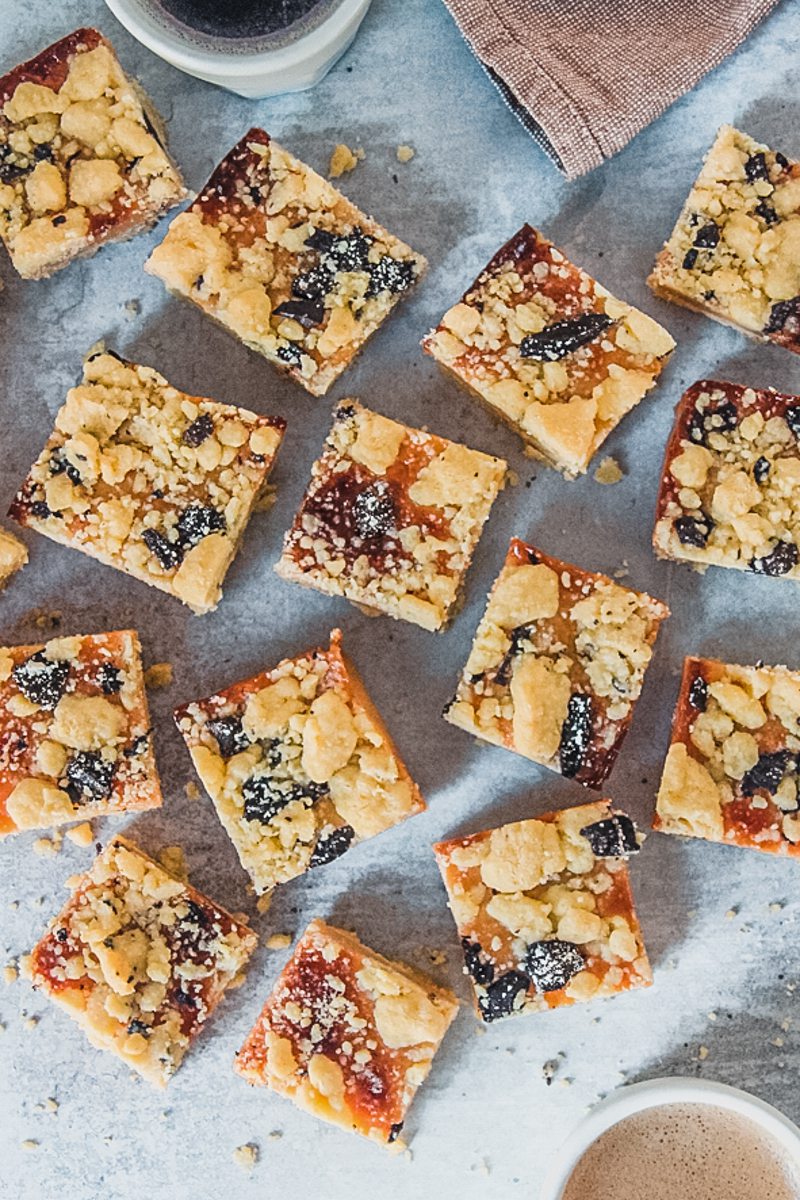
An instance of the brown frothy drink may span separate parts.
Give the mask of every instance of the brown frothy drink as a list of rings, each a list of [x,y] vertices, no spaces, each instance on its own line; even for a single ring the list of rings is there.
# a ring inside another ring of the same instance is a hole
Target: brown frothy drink
[[[798,1200],[800,1196],[800,1176],[779,1144],[747,1118],[721,1107],[694,1103],[679,1103],[656,1106],[621,1121],[595,1140],[570,1176],[561,1200]]]

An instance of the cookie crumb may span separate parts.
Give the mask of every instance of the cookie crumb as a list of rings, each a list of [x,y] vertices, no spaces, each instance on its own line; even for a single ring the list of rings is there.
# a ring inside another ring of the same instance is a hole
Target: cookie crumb
[[[59,627],[62,619],[62,612],[58,610],[51,611],[39,610],[34,615],[33,621],[37,628],[47,630],[51,630]]]
[[[94,835],[92,827],[87,821],[67,830],[65,835],[68,840],[74,844],[81,847],[88,847],[93,841]]]
[[[60,833],[55,833],[52,838],[39,838],[34,841],[32,848],[35,854],[40,857],[47,858],[52,858],[56,856],[60,853],[63,840],[63,835]]]
[[[127,319],[132,319],[140,314],[141,310],[141,302],[137,299],[130,299],[124,303],[123,308]]]
[[[406,163],[413,159],[416,152],[414,148],[406,144],[401,144],[397,146],[396,153],[397,160],[401,163]]]
[[[268,950],[280,950],[285,949],[291,945],[291,936],[286,933],[274,933],[267,938],[265,945]]]
[[[171,663],[167,662],[160,662],[152,665],[144,671],[144,679],[145,687],[151,690],[156,690],[169,687],[173,681],[173,668]]]
[[[30,1016],[23,1023],[23,1028],[27,1031],[33,1031],[37,1027],[40,1018],[37,1016]]]
[[[266,914],[269,910],[272,902],[272,897],[270,893],[268,893],[259,897],[256,904],[257,911],[262,914]]]
[[[192,801],[199,800],[201,796],[200,790],[197,784],[193,781],[188,781],[185,786],[185,793],[187,798]]]
[[[619,463],[613,457],[609,456],[602,459],[594,474],[595,481],[603,485],[612,485],[617,483],[624,477],[624,473],[620,467]]]
[[[708,1046],[700,1044],[698,1051],[698,1060],[703,1061],[708,1057],[710,1052]]]
[[[187,865],[182,847],[178,845],[172,845],[162,848],[157,857],[161,866],[182,883],[188,883],[189,879]]]
[[[280,1140],[283,1136],[283,1131],[279,1130],[272,1130],[268,1135],[268,1140]]]
[[[38,1149],[40,1144],[37,1140],[33,1139],[26,1139],[21,1143],[21,1147],[25,1150],[31,1151]]]
[[[3,980],[6,985],[10,985],[16,981],[19,975],[18,968],[16,961],[12,960],[3,967]]]
[[[249,1172],[253,1170],[258,1160],[259,1155],[257,1146],[252,1143],[247,1143],[235,1148],[232,1156],[235,1163],[242,1169]]]
[[[354,151],[345,144],[341,143],[336,145],[332,153],[329,165],[329,177],[337,178],[344,174],[352,171],[365,156],[364,150],[360,148]]]

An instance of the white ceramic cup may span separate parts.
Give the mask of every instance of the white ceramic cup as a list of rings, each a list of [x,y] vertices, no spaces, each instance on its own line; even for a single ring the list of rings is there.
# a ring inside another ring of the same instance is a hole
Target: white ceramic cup
[[[785,1153],[788,1161],[800,1171],[800,1129],[774,1107],[742,1090],[722,1084],[689,1078],[672,1077],[656,1079],[623,1087],[598,1104],[577,1127],[559,1149],[546,1177],[538,1200],[560,1200],[571,1175],[587,1150],[604,1132],[624,1119],[648,1109],[669,1104],[699,1103],[727,1109],[751,1121],[771,1137]]]
[[[211,51],[192,44],[190,40],[155,18],[145,0],[106,0],[107,6],[124,27],[151,51],[180,70],[249,98],[260,98],[309,88],[320,81],[350,45],[370,5],[371,0],[341,0],[318,26],[296,41],[282,47],[258,53]]]

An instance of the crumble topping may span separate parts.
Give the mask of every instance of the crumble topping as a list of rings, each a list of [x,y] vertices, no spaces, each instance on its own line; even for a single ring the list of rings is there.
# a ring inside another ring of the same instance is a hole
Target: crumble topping
[[[320,1118],[387,1144],[398,1142],[411,1101],[430,1070],[432,1060],[458,1008],[453,995],[405,965],[388,960],[363,946],[355,936],[314,920],[300,939],[237,1058],[236,1070],[251,1083],[265,1085]]]
[[[0,79],[0,235],[20,276],[36,279],[54,272],[76,256],[94,251],[103,241],[142,230],[186,195],[179,173],[163,148],[143,95],[125,75],[109,43],[95,30],[82,28]]]
[[[353,668],[342,654],[340,630],[332,631],[330,648],[310,651],[203,700],[176,709],[175,718],[202,781],[258,894],[314,868],[332,862],[363,839],[375,836],[426,807]]]
[[[800,675],[781,667],[747,667],[690,657],[685,660],[681,689],[674,716],[671,742],[659,789],[655,827],[663,831],[708,839],[780,854],[800,856],[800,800],[798,796],[798,771],[800,767]]]
[[[660,601],[622,586],[605,577],[561,562],[513,538],[504,566],[493,587],[455,695],[443,714],[447,720],[479,737],[522,754],[588,786],[597,787],[610,773],[628,728],[660,624],[670,611]]]
[[[162,798],[152,747],[138,636],[132,630],[92,635],[57,638],[44,644],[0,648],[0,838],[17,831],[52,827],[105,814],[160,807]]]
[[[230,984],[243,969],[257,941],[253,931],[185,883],[177,880],[125,839],[117,837],[99,856],[89,872],[77,880],[71,898],[32,953],[32,982],[81,1025],[94,1046],[115,1053],[147,1080],[162,1087],[180,1064],[188,1048]]]
[[[611,995],[652,982],[630,889],[626,858],[640,848],[634,823],[603,800],[437,844],[434,848],[464,952],[465,973],[471,978],[479,1013],[486,1022]]]
[[[331,184],[270,139],[264,131],[253,128],[223,160],[193,205],[174,219],[163,242],[152,252],[145,269],[160,278],[170,290],[191,300],[252,348],[283,369],[313,395],[323,395],[425,269],[425,260],[350,203]]]
[[[10,532],[0,528],[0,589],[5,586],[9,579],[28,562],[28,552],[24,544]]]
[[[451,617],[480,532],[505,478],[506,462],[372,413],[354,400],[343,400],[334,413],[334,423],[320,459],[313,465],[311,481],[275,568],[281,576],[433,630],[441,629]]]
[[[177,597],[199,614],[213,609],[221,597],[221,585],[254,506],[263,491],[286,425],[284,420],[179,392],[153,369],[123,361],[111,353],[99,351],[85,359],[83,384],[71,389],[55,420],[55,429],[9,510],[16,520]]]
[[[423,340],[423,348],[498,413],[523,439],[529,452],[571,477],[583,472],[608,434],[654,384],[675,344],[672,337],[651,318],[614,297],[527,224],[499,251],[459,302],[448,310],[438,327]]]

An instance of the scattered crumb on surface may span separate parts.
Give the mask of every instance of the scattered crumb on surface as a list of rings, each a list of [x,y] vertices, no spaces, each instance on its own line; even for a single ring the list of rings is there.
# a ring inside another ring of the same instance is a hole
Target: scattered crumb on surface
[[[401,144],[397,146],[396,153],[397,160],[401,163],[407,163],[414,157],[416,152],[414,148],[406,144]]]
[[[428,954],[431,964],[435,966],[440,966],[446,964],[448,960],[446,953],[438,949],[432,949],[434,948],[428,950]]]
[[[18,978],[19,973],[16,961],[12,960],[5,965],[3,969],[3,980],[6,985],[9,985],[15,982]]]
[[[252,1171],[256,1164],[259,1156],[258,1147],[252,1143],[247,1143],[235,1148],[232,1156],[235,1163],[241,1168],[246,1171]]]
[[[782,902],[774,902],[769,905],[769,911],[772,913],[777,913],[782,911],[784,906]]]
[[[35,840],[32,847],[33,851],[37,856],[45,858],[52,858],[56,856],[60,853],[63,841],[63,835],[59,832],[54,834],[51,838],[42,837]]]
[[[154,663],[144,671],[144,680],[146,688],[152,690],[156,690],[168,687],[173,683],[173,668],[171,663],[167,662]]]
[[[68,840],[74,844],[81,847],[88,847],[93,842],[94,834],[91,823],[85,822],[67,830],[65,835]]]
[[[276,486],[267,484],[262,490],[253,507],[253,513],[262,513],[268,511],[273,507],[277,495]]]
[[[329,177],[338,178],[343,174],[354,170],[358,163],[364,159],[365,153],[363,149],[351,150],[345,143],[340,143],[335,146],[330,159],[329,168]]]
[[[185,786],[185,793],[187,798],[194,801],[200,799],[201,793],[197,784],[193,781],[188,781]]]
[[[163,848],[158,855],[158,861],[164,869],[184,883],[188,883],[188,871],[183,849],[177,845],[171,845]]]
[[[140,314],[141,310],[141,302],[137,299],[130,299],[123,304],[123,309],[127,318],[132,319]]]
[[[542,1067],[542,1074],[547,1086],[551,1085],[560,1065],[559,1059],[553,1059],[545,1062]]]
[[[708,1057],[710,1052],[708,1046],[701,1044],[698,1050],[698,1057],[700,1061],[704,1061]]]
[[[738,909],[732,908],[727,910],[725,914],[726,919],[731,920],[735,918],[738,914]]]
[[[272,950],[280,950],[285,949],[291,945],[291,935],[284,933],[276,933],[270,935],[264,943],[267,949]]]
[[[57,628],[61,624],[62,616],[62,612],[58,610],[49,611],[43,610],[38,610],[33,617],[33,623],[37,628],[48,630]]]
[[[781,1048],[784,1044],[785,1040],[782,1036],[777,1036],[771,1040],[771,1044],[776,1047]]]
[[[268,912],[270,908],[272,900],[272,896],[268,893],[259,897],[256,904],[257,911],[262,914],[264,914]]]
[[[37,1027],[40,1018],[37,1016],[31,1016],[23,1021],[23,1028],[27,1031],[33,1031]]]
[[[602,459],[597,468],[594,474],[595,481],[603,485],[612,485],[617,483],[624,477],[624,473],[616,459],[610,456]]]
[[[718,1014],[714,1011],[710,1011],[707,1015],[709,1020],[713,1021],[717,1021],[717,1016]]]
[[[279,1130],[272,1130],[268,1135],[268,1140],[280,1140],[283,1136],[283,1131]]]
[[[29,1151],[38,1149],[40,1144],[37,1140],[33,1139],[25,1139],[21,1144],[22,1148]]]

